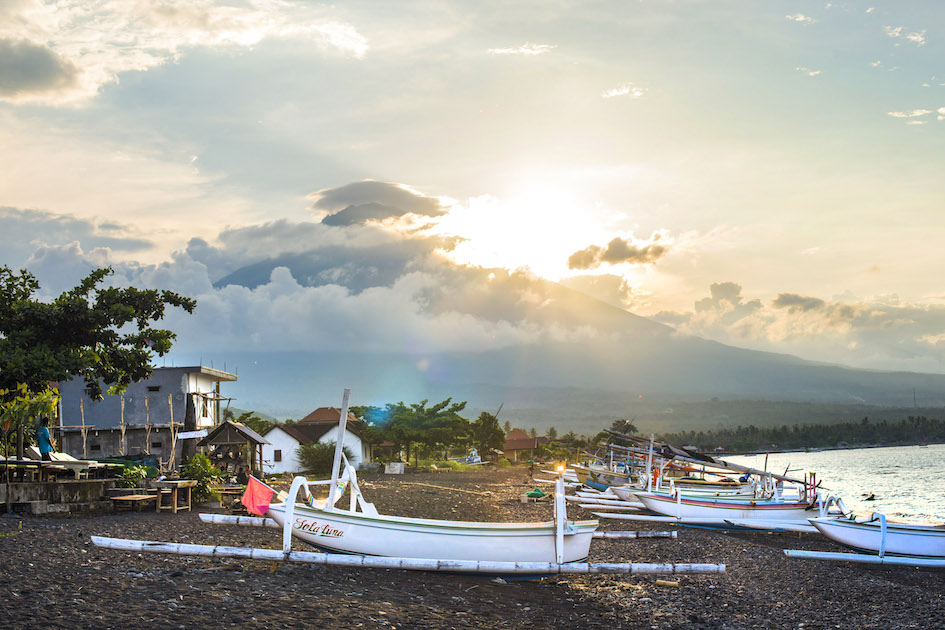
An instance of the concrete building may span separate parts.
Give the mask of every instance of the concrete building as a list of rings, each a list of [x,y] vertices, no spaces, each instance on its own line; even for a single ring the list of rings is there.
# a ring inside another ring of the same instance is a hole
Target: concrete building
[[[297,423],[276,425],[262,435],[269,444],[262,444],[263,458],[263,470],[266,474],[295,473],[303,469],[298,457],[298,447],[303,444],[336,442],[338,438],[340,410],[332,407],[324,407],[316,410]],[[351,465],[358,469],[362,463],[371,461],[373,455],[372,446],[361,435],[362,422],[349,413],[344,437],[342,443],[352,452]]]
[[[220,382],[237,380],[237,375],[204,366],[155,368],[151,378],[132,384],[121,396],[105,395],[102,401],[94,402],[85,393],[85,382],[78,379],[60,382],[61,408],[60,449],[74,457],[96,459],[149,452],[164,462],[169,461],[173,441],[176,461],[195,452],[197,440],[173,440],[170,430],[172,420],[175,433],[213,427],[222,422],[221,401],[229,400],[220,393]]]

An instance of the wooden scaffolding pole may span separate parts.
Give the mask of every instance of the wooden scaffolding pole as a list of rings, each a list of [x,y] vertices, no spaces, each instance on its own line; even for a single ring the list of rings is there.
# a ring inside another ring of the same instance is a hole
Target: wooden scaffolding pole
[[[126,453],[126,435],[125,433],[126,429],[124,421],[124,416],[125,400],[123,394],[120,398],[120,454],[123,458]]]
[[[171,439],[171,444],[170,453],[168,461],[168,472],[173,470],[176,454],[176,434],[173,410],[172,394],[168,394],[168,400],[170,412],[170,418],[169,427]]]
[[[150,435],[151,427],[149,419],[149,398],[146,394],[145,398],[146,420],[145,429],[146,433],[144,453],[146,454],[150,454]]]
[[[82,447],[83,459],[87,459],[87,430],[85,422],[84,413],[84,406],[83,401],[80,397],[81,428],[80,430],[82,438]]]

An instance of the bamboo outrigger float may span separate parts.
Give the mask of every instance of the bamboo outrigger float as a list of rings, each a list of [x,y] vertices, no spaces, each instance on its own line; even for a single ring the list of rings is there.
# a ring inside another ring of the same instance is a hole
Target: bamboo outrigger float
[[[541,523],[485,523],[448,521],[381,515],[361,494],[355,471],[344,457],[340,438],[337,442],[332,480],[318,482],[296,477],[285,499],[271,504],[270,494],[260,509],[283,533],[283,550],[183,544],[93,537],[93,544],[113,549],[221,557],[234,557],[355,567],[387,568],[497,575],[537,576],[567,573],[711,573],[725,571],[725,564],[679,564],[586,563],[588,548],[596,533],[598,521],[567,521],[563,474],[558,476],[554,498],[554,521]],[[201,517],[205,520],[251,526],[273,526],[268,519],[226,519]],[[298,552],[292,550],[293,537],[319,548],[339,553]],[[345,389],[338,434],[344,436],[350,390]],[[309,489],[315,484],[328,485],[328,499],[316,500]],[[350,495],[350,507],[346,509],[335,507],[347,485]],[[602,532],[604,538],[644,537]],[[250,486],[267,488],[260,481],[251,478]],[[339,478],[338,470],[343,462],[345,473]],[[299,502],[299,492],[304,492],[305,501]]]

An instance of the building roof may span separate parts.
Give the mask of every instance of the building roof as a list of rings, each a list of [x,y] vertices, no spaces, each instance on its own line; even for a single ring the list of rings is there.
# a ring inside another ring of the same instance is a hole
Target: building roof
[[[331,430],[338,426],[337,419],[335,423],[323,422],[311,422],[304,423],[300,421],[296,423],[288,424],[279,424],[275,425],[266,431],[265,435],[278,428],[301,444],[312,443],[316,442]],[[346,425],[346,430],[361,438],[361,436],[357,426]]]
[[[227,420],[215,428],[204,438],[198,444],[198,446],[215,446],[255,444],[269,444],[269,442],[249,427],[243,424]]]
[[[531,449],[537,448],[540,444],[544,444],[550,442],[549,438],[545,437],[529,437],[526,433],[526,437],[515,437],[507,438],[504,448],[505,452]],[[508,435],[512,436],[515,432],[514,431]]]
[[[302,423],[327,423],[336,424],[340,421],[341,410],[334,407],[320,407],[297,422]],[[349,412],[347,418],[347,423],[361,423],[361,421]]]
[[[199,373],[209,377],[211,381],[236,381],[238,377],[235,374],[201,365],[200,366],[180,367],[169,367],[155,368],[155,373],[159,370],[183,370],[188,373]]]

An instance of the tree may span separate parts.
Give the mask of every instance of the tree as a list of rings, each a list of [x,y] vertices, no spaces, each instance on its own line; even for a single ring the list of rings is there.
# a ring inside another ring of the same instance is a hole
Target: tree
[[[501,450],[505,442],[505,434],[499,426],[497,418],[493,415],[486,412],[482,412],[477,420],[471,423],[471,437],[479,452],[481,457],[485,458],[487,453],[494,449]]]
[[[260,435],[261,435],[277,424],[275,422],[258,417],[255,411],[248,411],[243,413],[237,418],[233,419],[233,421],[245,425]]]
[[[466,402],[454,403],[449,398],[428,408],[428,399],[408,406],[402,402],[394,404],[388,403],[383,413],[377,413],[373,416],[383,423],[372,437],[390,441],[399,449],[405,450],[408,461],[414,445],[423,445],[428,452],[433,450],[469,444],[469,422],[458,414],[466,407]]]
[[[113,272],[111,268],[95,269],[72,290],[63,293],[50,303],[33,298],[40,284],[26,269],[16,273],[4,265],[0,270],[0,390],[8,391],[2,401],[11,400],[20,385],[25,385],[27,397],[35,398],[49,391],[49,383],[78,377],[84,379],[88,395],[96,401],[102,398],[101,382],[107,385],[110,393],[121,393],[132,383],[149,377],[153,372],[151,361],[154,354],[162,356],[168,352],[176,335],[168,330],[152,328],[152,323],[162,319],[167,306],[177,306],[191,314],[196,306],[195,301],[172,292],[98,286]],[[22,435],[23,422],[17,422],[17,431]]]
[[[4,265],[0,270],[0,388],[10,389],[23,382],[31,392],[43,392],[49,383],[76,377],[85,379],[87,393],[96,401],[102,398],[101,379],[115,394],[123,391],[132,383],[149,377],[153,371],[151,360],[154,354],[162,356],[168,352],[176,335],[168,330],[152,328],[150,324],[163,318],[166,306],[177,306],[191,314],[196,306],[195,301],[172,292],[99,286],[105,278],[113,273],[111,268],[97,269],[81,281],[79,285],[48,303],[31,298],[40,287],[34,276],[24,269],[16,274]]]
[[[556,440],[558,436],[557,434],[557,430],[552,425],[547,431],[547,437],[551,440]]]

